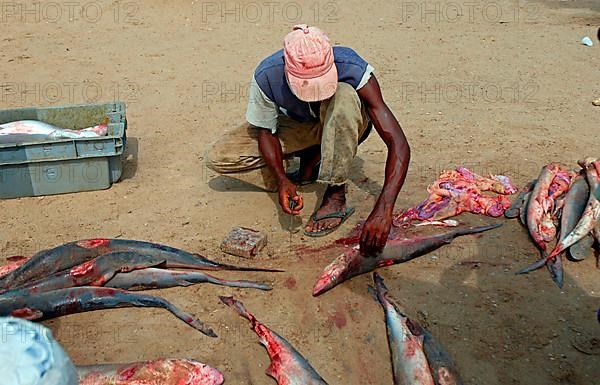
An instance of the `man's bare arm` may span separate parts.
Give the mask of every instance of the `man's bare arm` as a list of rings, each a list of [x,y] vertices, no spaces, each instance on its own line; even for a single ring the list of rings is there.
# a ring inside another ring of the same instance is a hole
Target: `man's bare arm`
[[[361,237],[361,250],[366,253],[376,253],[382,250],[387,240],[391,225],[393,209],[398,195],[404,183],[410,159],[410,149],[404,133],[397,120],[383,99],[379,85],[374,74],[366,85],[361,88],[358,93],[365,106],[375,128],[387,147],[388,151],[385,169],[385,178],[383,188],[371,214],[365,224]]]
[[[279,188],[279,201],[283,211],[289,214],[299,215],[303,206],[303,202],[301,197],[297,192],[296,185],[287,178],[283,164],[283,152],[279,138],[268,129],[254,128],[259,130],[258,137],[258,145],[264,161],[271,170],[276,176]],[[294,210],[290,210],[289,200],[291,197],[297,204]]]
[[[287,178],[285,174],[283,163],[283,154],[281,144],[277,136],[273,134],[268,129],[254,128],[258,130],[258,141],[259,149],[266,164],[273,172],[277,178],[278,182]]]

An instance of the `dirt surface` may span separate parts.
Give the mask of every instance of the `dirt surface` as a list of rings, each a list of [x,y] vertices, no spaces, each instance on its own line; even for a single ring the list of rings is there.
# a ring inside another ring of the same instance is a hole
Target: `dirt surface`
[[[0,108],[36,105],[55,105],[121,99],[127,103],[129,127],[124,179],[107,191],[1,201],[0,255],[24,255],[82,237],[117,237],[150,240],[201,252],[217,260],[282,267],[286,273],[218,273],[219,277],[260,279],[274,284],[272,293],[201,285],[156,292],[213,325],[220,338],[208,339],[161,309],[125,309],[74,315],[46,322],[77,364],[133,361],[161,357],[184,357],[199,360],[222,370],[228,384],[273,384],[264,373],[269,359],[246,323],[218,300],[217,295],[236,295],[260,318],[296,346],[330,384],[392,384],[392,376],[382,311],[367,293],[368,276],[358,277],[315,300],[309,295],[316,276],[340,250],[298,251],[298,247],[328,245],[336,236],[315,240],[286,232],[290,222],[276,206],[276,197],[221,178],[203,168],[203,148],[227,129],[243,121],[247,101],[245,92],[255,66],[263,57],[280,48],[283,36],[299,19],[321,26],[335,43],[353,47],[375,67],[385,98],[404,128],[412,149],[411,167],[396,208],[407,207],[425,197],[425,188],[443,169],[463,164],[479,173],[506,173],[521,187],[551,160],[573,164],[584,156],[598,156],[600,108],[590,103],[600,96],[598,25],[600,20],[596,2],[520,2],[500,0],[489,2],[420,1],[414,2],[363,1],[273,3],[174,1],[77,3],[71,20],[68,6],[58,1],[59,9],[39,8],[29,13],[3,8],[0,42]],[[438,337],[458,363],[467,384],[592,384],[600,375],[600,356],[581,353],[572,346],[600,336],[595,310],[600,306],[598,275],[594,260],[566,264],[565,289],[557,290],[544,269],[526,276],[514,276],[513,271],[537,259],[537,251],[517,221],[464,216],[459,219],[470,224],[504,221],[506,226],[481,236],[464,238],[417,261],[380,270],[393,294]],[[357,151],[348,198],[358,212],[344,225],[339,237],[368,214],[382,185],[386,146],[373,134]],[[268,232],[269,246],[253,261],[224,256],[219,250],[220,241],[236,224]],[[307,205],[301,219],[305,223],[324,190],[318,185],[302,188]],[[595,40],[592,48],[579,44],[586,34]]]

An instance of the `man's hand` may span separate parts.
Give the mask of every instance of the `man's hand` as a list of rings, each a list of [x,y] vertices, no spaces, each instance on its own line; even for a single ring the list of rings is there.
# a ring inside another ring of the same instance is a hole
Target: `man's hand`
[[[299,215],[303,207],[303,201],[302,196],[297,193],[297,186],[292,182],[288,179],[283,179],[279,184],[279,202],[284,212],[291,215]],[[290,199],[295,201],[295,206],[293,210],[290,209]]]
[[[376,206],[372,213],[370,214],[363,227],[360,239],[360,246],[361,254],[368,256],[376,256],[382,251],[386,243],[392,224],[392,211],[381,208]]]
[[[278,180],[279,202],[284,212],[293,215],[299,215],[303,207],[303,202],[302,198],[297,192],[297,186],[287,178],[283,165],[283,157],[281,144],[277,136],[272,134],[270,130],[258,128],[258,141],[259,149],[267,166],[273,171]],[[296,203],[293,210],[290,209],[290,199]]]

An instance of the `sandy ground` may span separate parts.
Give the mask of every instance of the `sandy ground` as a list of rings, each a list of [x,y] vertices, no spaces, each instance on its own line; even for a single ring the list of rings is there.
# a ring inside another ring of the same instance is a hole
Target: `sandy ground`
[[[468,2],[304,1],[276,3],[176,1],[97,1],[69,6],[62,3],[23,14],[2,2],[2,33],[0,37],[0,107],[55,105],[121,99],[128,104],[129,136],[124,179],[107,191],[1,201],[0,255],[24,255],[82,237],[118,237],[150,240],[197,251],[219,260],[244,263],[219,252],[220,241],[234,224],[249,226],[269,233],[270,245],[253,263],[286,268],[286,274],[217,274],[225,278],[244,277],[272,282],[276,289],[269,293],[204,285],[160,291],[161,295],[210,323],[221,337],[209,340],[164,311],[151,309],[117,310],[80,314],[46,322],[78,364],[133,361],[161,357],[190,357],[222,369],[228,384],[273,384],[264,372],[269,360],[245,322],[218,301],[217,295],[236,295],[263,320],[296,346],[330,384],[391,384],[392,376],[382,311],[367,293],[368,276],[359,277],[314,300],[309,294],[317,274],[340,250],[310,253],[296,251],[301,246],[328,245],[336,236],[316,241],[287,233],[288,219],[276,208],[275,197],[218,177],[204,168],[202,156],[206,144],[243,119],[247,101],[245,91],[254,67],[265,56],[280,47],[283,35],[300,19],[325,29],[335,43],[353,47],[374,66],[386,99],[404,128],[412,149],[411,167],[397,204],[398,210],[422,200],[426,186],[443,169],[463,164],[480,173],[507,173],[519,186],[532,179],[546,162],[559,161],[574,165],[584,155],[599,155],[598,121],[600,110],[590,102],[600,96],[598,25],[600,21],[597,2],[532,2],[518,1]],[[393,294],[437,336],[455,358],[468,384],[590,384],[600,377],[600,356],[580,353],[571,345],[600,335],[595,312],[599,305],[598,271],[591,260],[567,264],[564,290],[557,289],[544,271],[517,277],[511,273],[538,257],[535,248],[517,222],[507,220],[504,227],[479,237],[465,238],[416,261],[380,270]],[[339,236],[368,215],[382,183],[386,148],[375,134],[359,150],[349,191],[349,203],[358,209]],[[323,191],[318,185],[302,189],[308,205],[301,219],[305,222]],[[493,222],[487,218],[468,216],[459,218],[468,223]],[[585,34],[595,39],[591,49],[578,43]]]

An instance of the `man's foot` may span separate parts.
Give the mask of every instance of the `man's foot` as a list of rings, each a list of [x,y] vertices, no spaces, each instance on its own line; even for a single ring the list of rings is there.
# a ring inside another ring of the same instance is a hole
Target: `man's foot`
[[[343,215],[333,218],[323,218],[335,213],[345,213],[349,216],[351,213],[346,212],[345,185],[339,186],[328,186],[323,198],[321,206],[310,219],[305,229],[305,233],[319,233],[339,226],[344,219]]]
[[[289,179],[298,184],[304,184],[311,183],[317,180],[318,176],[319,166],[320,158],[321,160],[320,146],[317,145],[301,151],[296,154],[300,157],[300,166],[299,170],[288,175]]]

